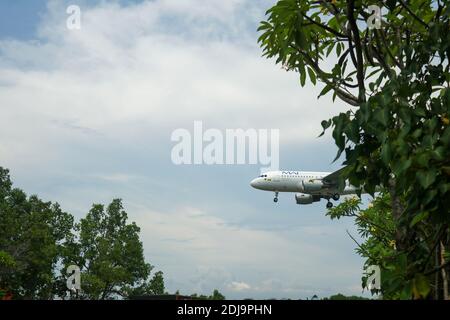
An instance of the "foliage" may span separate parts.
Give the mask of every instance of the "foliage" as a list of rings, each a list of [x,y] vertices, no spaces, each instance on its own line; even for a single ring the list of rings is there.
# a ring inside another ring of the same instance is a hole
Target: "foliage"
[[[360,236],[365,242],[359,243],[352,237],[357,245],[357,253],[366,259],[364,269],[374,265],[380,267],[381,273],[381,290],[370,290],[375,294],[381,294],[384,299],[397,299],[401,297],[403,286],[405,279],[404,256],[396,253],[395,246],[395,226],[392,218],[391,209],[389,204],[390,200],[388,194],[382,194],[371,202],[367,209],[360,210],[361,200],[357,197],[345,199],[342,203],[335,207],[330,209],[327,214],[332,219],[339,219],[342,217],[350,217],[354,218],[357,229]],[[362,287],[367,288],[368,276],[366,272],[362,278]],[[405,287],[406,293],[411,293],[411,287]]]
[[[219,292],[216,288],[210,296],[204,295],[199,295],[195,293],[190,296],[195,299],[206,300],[224,300],[226,299],[224,295],[223,294]],[[180,293],[177,290],[178,294]]]
[[[127,289],[126,296],[129,297],[135,296],[156,295],[161,295],[166,294],[164,280],[162,271],[157,271],[150,280],[146,281],[139,286],[131,289]]]
[[[58,203],[44,202],[36,196],[27,197],[21,189],[13,189],[8,170],[0,168],[0,290],[11,293],[15,299],[42,299],[65,298],[67,290],[65,269],[70,265],[78,265],[81,269],[81,292],[70,297],[84,299],[106,299],[126,297],[136,294],[162,294],[164,290],[163,272],[159,271],[150,277],[153,267],[145,262],[142,243],[139,239],[140,228],[134,223],[127,223],[127,214],[123,209],[121,200],[114,200],[106,209],[101,205],[94,205],[86,217],[75,223],[72,215],[62,211]]]
[[[340,293],[333,295],[327,298],[323,298],[322,300],[369,300],[368,298],[356,296],[354,295],[350,296],[346,296]]]
[[[222,294],[216,289],[212,292],[214,293],[209,297],[211,301],[212,300],[225,300],[225,296]]]
[[[161,272],[155,274],[153,279],[148,279],[153,268],[150,264],[145,262],[142,243],[139,238],[140,228],[134,223],[127,223],[128,216],[124,210],[120,199],[115,199],[106,208],[102,205],[94,204],[88,214],[74,227],[79,233],[79,239],[70,244],[68,254],[63,261],[66,266],[73,264],[78,265],[81,269],[82,289],[78,297],[82,299],[107,299],[122,298],[137,294],[151,294],[164,291],[164,284]]]
[[[0,167],[0,288],[11,290],[14,296],[30,299],[47,299],[52,298],[53,282],[55,275],[55,268],[63,253],[63,247],[70,236],[74,218],[69,214],[62,211],[57,203],[44,202],[36,196],[27,197],[24,192],[18,189],[13,190],[8,171]]]
[[[413,281],[422,287],[433,286],[425,275],[447,270],[448,262],[441,259],[436,265],[437,245],[444,253],[440,256],[447,256],[449,243],[448,234],[450,195],[450,78],[449,68],[450,42],[449,23],[450,7],[447,1],[404,1],[400,0],[380,1],[368,0],[328,1],[282,0],[267,11],[267,21],[261,22],[259,41],[264,50],[264,55],[299,73],[301,86],[305,85],[307,77],[313,85],[321,81],[325,86],[319,96],[331,93],[355,108],[322,122],[323,129],[333,128],[332,136],[338,148],[337,159],[344,154],[346,169],[342,177],[341,187],[346,179],[373,195],[377,186],[383,186],[390,194],[390,205],[394,228],[397,255],[403,259],[397,268],[404,270],[403,280],[392,282],[406,290]],[[382,7],[382,23],[380,28],[369,28],[368,22],[373,18],[371,5]],[[414,292],[410,292],[409,297],[418,297]],[[434,269],[427,269],[433,263]]]

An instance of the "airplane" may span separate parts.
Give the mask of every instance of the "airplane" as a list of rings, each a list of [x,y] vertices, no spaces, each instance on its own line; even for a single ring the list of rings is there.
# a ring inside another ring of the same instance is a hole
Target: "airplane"
[[[267,172],[249,182],[252,187],[260,190],[275,192],[274,202],[278,202],[278,196],[279,192],[295,192],[295,199],[297,204],[302,205],[310,204],[314,202],[318,202],[322,199],[328,200],[326,207],[331,209],[334,205],[330,200],[338,201],[341,195],[356,194],[359,189],[351,185],[346,181],[343,189],[338,191],[338,178],[344,168],[333,172],[316,172],[294,171],[273,171]]]

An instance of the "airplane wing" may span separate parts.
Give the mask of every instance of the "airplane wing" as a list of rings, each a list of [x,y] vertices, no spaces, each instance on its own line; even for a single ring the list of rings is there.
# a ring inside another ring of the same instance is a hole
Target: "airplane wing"
[[[343,171],[348,167],[344,167],[322,178],[322,181],[327,184],[332,185],[337,185],[339,181],[339,177],[343,174]]]

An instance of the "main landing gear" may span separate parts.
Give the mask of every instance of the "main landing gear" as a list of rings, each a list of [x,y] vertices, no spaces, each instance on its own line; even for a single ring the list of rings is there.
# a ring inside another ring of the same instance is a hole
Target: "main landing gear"
[[[334,201],[335,195],[329,195],[324,197],[323,198],[327,200],[326,208],[329,209],[333,207],[333,203],[331,201],[332,198]]]
[[[275,194],[274,200],[273,200],[276,204],[278,201],[278,193],[280,192],[276,191]]]
[[[329,200],[328,201],[326,205],[326,208],[329,209],[333,207],[333,203],[330,200],[330,196],[327,197],[325,199]],[[338,193],[334,193],[336,194],[331,195],[331,199],[335,200],[333,201],[338,201],[340,199],[340,195]]]

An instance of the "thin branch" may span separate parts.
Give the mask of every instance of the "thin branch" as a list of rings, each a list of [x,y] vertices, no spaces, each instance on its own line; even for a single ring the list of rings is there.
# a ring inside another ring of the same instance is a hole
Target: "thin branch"
[[[438,232],[437,236],[435,239],[434,245],[431,247],[430,252],[425,260],[427,264],[433,254],[433,252],[437,247],[443,235],[446,230],[447,226],[445,225],[443,225]],[[422,270],[423,272],[427,266],[425,264]]]
[[[332,86],[337,95],[344,101],[354,106],[359,106],[360,102],[357,97],[351,94],[346,92],[340,88],[339,88],[337,84],[331,81],[326,78],[326,74],[310,56],[302,50],[298,49],[299,51],[304,57],[308,64],[309,65],[313,68],[320,77],[320,79],[328,85]]]
[[[346,230],[346,232],[349,236],[355,243],[361,251],[365,252],[365,253],[370,259],[375,260],[376,260],[375,258],[371,256],[369,252],[360,245],[356,239],[352,236],[348,230]]]
[[[425,272],[424,275],[427,276],[433,274],[450,265],[450,261],[449,261],[444,264],[440,265],[440,266],[433,269]]]
[[[373,50],[376,56],[376,57],[380,64],[386,72],[390,79],[391,77],[392,69],[387,65],[382,55],[375,46],[372,46],[372,50]],[[382,46],[379,37],[377,33],[378,32],[374,32],[376,44],[381,50]]]
[[[355,20],[354,13],[355,6],[354,0],[348,0],[347,5],[347,16],[351,30],[353,35],[354,43],[356,53],[357,67],[356,65],[357,72],[357,76],[359,87],[359,97],[358,97],[361,102],[366,100],[365,94],[364,71],[364,62],[362,52],[360,35],[359,34],[359,30]]]
[[[358,65],[354,51],[353,40],[351,34],[351,30],[349,27],[347,31],[348,33],[348,42],[351,59],[353,64],[356,69]]]
[[[302,12],[302,16],[312,23],[326,30],[340,38],[342,38],[346,39],[347,37],[346,35],[335,30],[321,23],[316,21],[310,17],[306,15]]]
[[[403,8],[405,8],[411,16],[420,23],[428,29],[428,24],[427,24],[415,14],[403,0],[401,0],[399,1]]]
[[[358,213],[357,217],[369,224],[373,226],[378,229],[383,231],[389,235],[393,236],[396,234],[391,230],[389,230],[378,224],[371,221],[359,214]]]
[[[342,85],[343,83],[346,87],[353,88],[358,88],[358,84],[353,84],[346,82],[348,81],[342,80]]]
[[[438,9],[435,16],[434,20],[437,21],[438,21],[441,15],[442,11],[444,7],[441,4],[439,0],[438,1]]]
[[[400,63],[394,56],[389,48],[389,45],[388,45],[385,37],[383,32],[379,31],[380,30],[375,30],[375,32],[379,32],[381,36],[382,41],[386,50],[386,51],[393,61],[395,65],[399,68],[403,70],[404,68],[404,67],[401,60]],[[401,50],[400,51],[401,53]]]
[[[363,48],[366,58],[367,62],[368,61],[372,67],[375,67],[375,63],[371,54],[369,51],[369,41],[368,36],[369,38],[369,33],[370,32],[366,31],[364,41],[362,44],[363,44]]]

